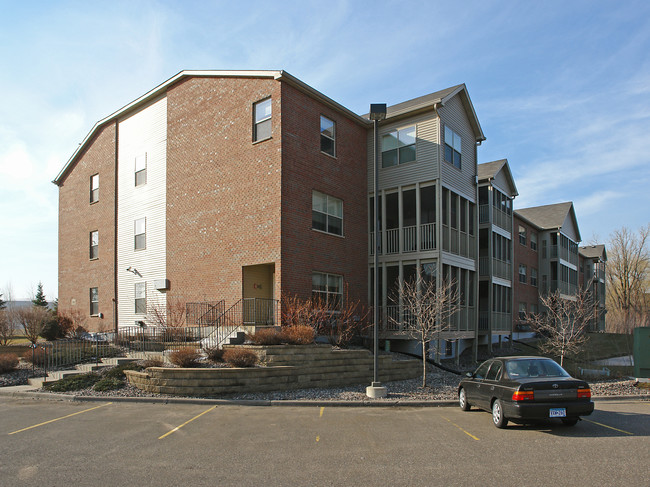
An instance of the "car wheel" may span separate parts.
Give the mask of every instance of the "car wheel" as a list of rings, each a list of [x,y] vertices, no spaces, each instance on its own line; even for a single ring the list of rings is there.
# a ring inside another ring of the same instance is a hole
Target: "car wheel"
[[[507,426],[508,420],[504,417],[502,405],[501,401],[497,398],[492,405],[492,417],[494,425],[498,428],[504,428]]]
[[[461,388],[459,392],[459,405],[462,411],[469,411],[471,408],[471,406],[467,401],[465,388]]]
[[[563,425],[568,426],[574,426],[577,424],[578,420],[578,418],[561,418]]]

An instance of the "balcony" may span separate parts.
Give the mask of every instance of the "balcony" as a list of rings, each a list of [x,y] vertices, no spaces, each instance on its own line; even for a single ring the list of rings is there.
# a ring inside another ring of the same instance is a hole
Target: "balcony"
[[[382,254],[384,248],[386,255],[391,254],[406,253],[420,251],[427,251],[436,250],[437,246],[436,241],[436,223],[427,223],[429,224],[416,225],[400,228],[389,229],[380,233],[380,237],[384,240],[379,242],[380,246],[379,254]],[[375,232],[369,233],[369,252],[371,256],[374,255],[375,247]]]
[[[507,213],[488,204],[479,205],[479,224],[490,223],[490,222],[499,227],[511,233],[512,231],[512,216],[507,214]]]

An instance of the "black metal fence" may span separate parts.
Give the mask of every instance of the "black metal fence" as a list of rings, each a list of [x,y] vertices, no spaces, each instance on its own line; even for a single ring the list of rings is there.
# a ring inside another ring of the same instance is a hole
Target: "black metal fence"
[[[31,349],[31,362],[35,365],[48,371],[54,369],[83,363],[96,362],[105,357],[112,357],[121,355],[120,349],[107,341],[98,339],[92,340],[67,339],[48,342],[39,342]]]

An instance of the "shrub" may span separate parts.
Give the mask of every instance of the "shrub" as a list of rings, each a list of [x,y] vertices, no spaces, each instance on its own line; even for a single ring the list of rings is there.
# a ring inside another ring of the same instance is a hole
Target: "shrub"
[[[148,359],[142,360],[138,362],[138,363],[142,369],[145,369],[151,367],[163,367],[165,362],[161,359],[157,358],[150,358]]]
[[[185,368],[193,368],[199,366],[198,359],[199,361],[200,355],[196,349],[188,347],[177,350],[170,353],[169,358],[171,363],[180,367]]]
[[[256,353],[252,350],[237,348],[232,349],[227,349],[223,354],[223,360],[227,363],[232,367],[251,367],[255,365],[258,361],[258,357]]]
[[[80,374],[66,377],[56,382],[50,383],[44,383],[43,387],[53,392],[65,392],[74,391],[87,388],[92,386],[101,379],[100,375],[93,373],[88,373],[86,374]]]
[[[216,348],[210,348],[205,350],[207,357],[208,360],[213,363],[221,363],[224,361],[223,358],[224,351],[225,350],[214,347]]]
[[[256,345],[277,345],[282,343],[283,337],[280,331],[275,328],[263,328],[258,330],[253,334],[246,335],[250,341]]]
[[[53,341],[61,336],[61,330],[58,321],[54,318],[45,323],[42,328],[40,332],[40,336],[44,338],[45,340],[49,341]]]
[[[31,348],[23,353],[22,358],[27,362],[31,363],[36,366],[43,367],[46,363],[47,354],[45,350],[41,348],[30,349]]]
[[[2,354],[0,357],[0,373],[5,373],[14,371],[17,368],[19,361],[18,357],[14,354]]]
[[[107,391],[121,389],[126,385],[126,381],[122,378],[114,377],[104,377],[94,384],[93,390],[98,391]]]
[[[304,325],[295,325],[289,326],[283,328],[281,333],[283,338],[283,341],[289,344],[301,345],[305,345],[313,343],[315,338],[315,331],[312,327]]]
[[[142,370],[143,366],[138,363],[130,362],[132,363],[125,363],[111,368],[102,374],[104,379],[118,379],[123,380],[125,377],[124,370]]]

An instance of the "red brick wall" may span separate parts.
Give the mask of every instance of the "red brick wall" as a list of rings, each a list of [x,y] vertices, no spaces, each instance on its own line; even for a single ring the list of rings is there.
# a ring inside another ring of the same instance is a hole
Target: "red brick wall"
[[[59,190],[59,271],[58,306],[61,311],[76,310],[84,314],[86,318],[86,328],[90,331],[101,331],[113,328],[113,299],[115,295],[114,266],[115,242],[115,125],[111,124],[99,130],[85,152],[79,155],[72,169],[62,181]],[[89,291],[91,287],[97,287],[99,295],[99,312],[103,314],[103,318],[90,317],[90,300]],[[91,261],[89,257],[89,233],[95,230],[99,230],[99,258]],[[90,205],[90,176],[99,173],[99,200]]]
[[[283,264],[282,281],[282,292],[307,297],[311,294],[313,270],[343,275],[352,298],[367,302],[367,263],[368,255],[367,218],[366,129],[339,113],[327,107],[287,84],[282,84],[282,154],[283,158],[282,175],[282,260]],[[313,189],[343,200],[343,237],[328,234],[312,230],[312,193]],[[336,122],[336,158],[332,157],[320,151],[320,114]]]
[[[539,268],[539,257],[538,253],[540,250],[539,234],[538,230],[519,218],[515,212],[513,224],[514,269],[513,296],[513,318],[515,326],[519,320],[519,303],[524,301],[527,305],[527,311],[530,312],[530,304],[537,304],[539,310],[539,288],[541,285],[541,274]],[[519,264],[525,264],[527,269],[526,278],[526,284],[519,283]],[[531,232],[538,233],[538,251],[532,250],[530,246],[530,238]],[[519,227],[520,225],[526,228],[527,237],[525,246],[519,242]],[[537,279],[537,286],[530,285],[531,268],[535,268],[538,272]]]
[[[215,78],[190,78],[168,89],[167,195],[167,276],[172,287],[168,294],[187,302],[224,299],[228,305],[242,297],[242,266],[275,262],[276,284],[280,282],[280,231],[281,163],[280,82],[269,79]],[[258,143],[252,143],[252,103],[270,96],[273,100],[272,138]]]

